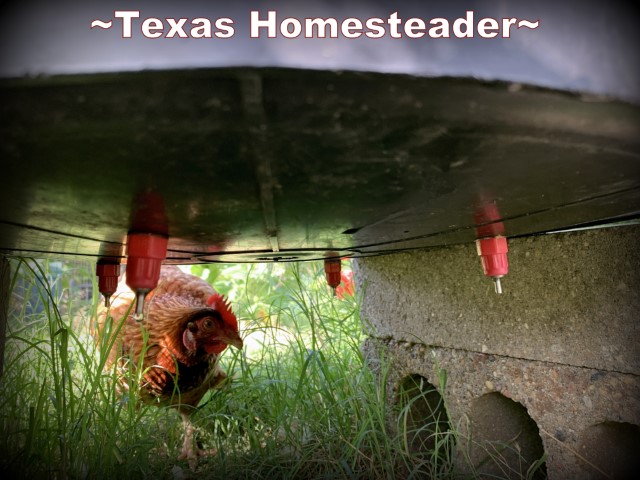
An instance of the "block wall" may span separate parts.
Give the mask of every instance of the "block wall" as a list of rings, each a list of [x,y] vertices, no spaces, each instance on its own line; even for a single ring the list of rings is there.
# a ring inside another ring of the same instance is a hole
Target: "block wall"
[[[508,478],[515,478],[542,452],[546,454],[546,471],[550,479],[634,478],[640,468],[640,281],[640,225],[509,239],[510,274],[503,280],[504,294],[496,295],[491,281],[483,276],[474,244],[361,259],[354,266],[358,285],[363,294],[362,316],[370,335],[363,348],[372,363],[386,357],[390,362],[388,381],[390,403],[398,403],[407,378],[419,378],[439,393],[448,406],[449,422],[460,433],[455,450],[460,469],[476,468]],[[504,465],[490,467],[483,460],[489,450],[501,444]],[[444,388],[440,385],[443,371],[448,379]],[[390,417],[398,410],[390,406]]]

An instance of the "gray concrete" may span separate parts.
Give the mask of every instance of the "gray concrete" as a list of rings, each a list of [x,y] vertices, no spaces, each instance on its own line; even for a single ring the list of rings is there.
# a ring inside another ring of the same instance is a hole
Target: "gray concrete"
[[[521,404],[536,423],[547,457],[549,479],[605,478],[630,466],[620,464],[631,442],[640,438],[640,309],[640,226],[625,227],[509,240],[511,272],[503,282],[505,293],[500,297],[493,292],[492,282],[484,277],[473,244],[358,260],[354,268],[358,285],[364,293],[362,317],[368,324],[370,338],[363,347],[368,358],[375,362],[383,348],[392,364],[388,379],[391,402],[404,377],[418,373],[438,387],[437,368],[447,371],[448,381],[443,393],[448,405],[452,424],[461,432],[459,443],[483,436],[472,428],[484,394],[496,392]],[[606,452],[595,453],[592,447],[606,441],[622,459],[616,464]]]
[[[370,322],[375,336],[500,355],[630,373],[640,375],[640,226],[523,238],[509,241],[510,274],[503,280],[504,295],[495,295],[491,280],[484,278],[474,244],[409,253],[368,258],[356,262],[356,279],[365,292],[361,316]]]

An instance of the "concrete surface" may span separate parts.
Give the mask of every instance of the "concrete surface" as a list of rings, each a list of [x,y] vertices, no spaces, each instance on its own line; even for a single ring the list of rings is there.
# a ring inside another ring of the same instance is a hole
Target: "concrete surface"
[[[479,457],[473,452],[481,441],[497,439],[521,452],[520,458],[535,454],[541,442],[546,454],[546,470],[550,479],[629,478],[629,472],[639,472],[640,444],[640,236],[640,225],[515,239],[509,240],[510,275],[503,280],[504,295],[495,295],[491,281],[483,277],[474,244],[362,259],[354,267],[356,282],[363,293],[362,318],[368,325],[369,338],[362,348],[372,363],[384,355],[392,361],[388,382],[391,402],[408,376],[419,375],[438,388],[439,369],[446,370],[448,381],[442,393],[448,406],[451,424],[459,431],[458,465],[465,472],[464,451],[477,463]],[[529,466],[507,458],[503,478],[518,478]],[[522,427],[514,440],[517,425],[528,424],[522,415],[529,416],[537,428]],[[520,410],[502,398],[521,404]]]
[[[362,259],[355,263],[356,279],[365,296],[362,308],[362,319],[370,322],[375,336],[493,354],[622,372],[640,375],[640,225],[610,229],[513,239],[509,241],[510,274],[502,280],[504,294],[496,295],[491,281],[483,276],[474,244]]]

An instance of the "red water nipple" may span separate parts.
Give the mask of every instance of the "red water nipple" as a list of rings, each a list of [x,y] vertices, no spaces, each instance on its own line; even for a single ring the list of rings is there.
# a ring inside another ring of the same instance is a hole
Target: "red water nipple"
[[[156,234],[144,233],[130,233],[128,236],[127,247],[127,257],[126,282],[129,287],[136,293],[136,306],[134,318],[141,321],[143,317],[144,300],[148,292],[152,290],[157,286],[160,275],[160,271],[162,263],[166,257],[168,239],[164,236]]]
[[[504,276],[508,274],[509,265],[507,255],[508,249],[506,237],[498,236],[476,240],[477,251],[481,259],[483,270],[485,275],[494,278],[496,293],[502,293],[502,289],[500,279]]]
[[[108,309],[110,306],[110,297],[116,292],[120,273],[120,264],[107,260],[100,259],[96,266],[96,274],[98,277],[98,283],[99,291],[104,297],[105,301],[105,305]]]
[[[495,288],[496,293],[502,294],[501,278],[507,275],[509,266],[507,256],[508,249],[507,242],[505,235],[505,227],[499,210],[496,201],[490,201],[482,200],[476,208],[474,216],[474,220],[476,225],[476,243],[478,254],[481,258],[484,274],[494,280]]]
[[[328,284],[333,290],[334,297],[336,293],[336,288],[340,285],[341,281],[341,262],[340,258],[333,258],[331,259],[325,259],[324,263],[324,267],[326,280]]]

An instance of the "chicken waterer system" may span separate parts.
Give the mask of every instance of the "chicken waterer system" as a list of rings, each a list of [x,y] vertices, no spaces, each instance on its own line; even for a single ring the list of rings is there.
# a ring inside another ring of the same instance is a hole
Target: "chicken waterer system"
[[[32,34],[29,43],[17,43],[11,26],[0,29],[4,37],[0,65],[0,79],[0,157],[3,161],[3,187],[0,191],[0,252],[18,255],[96,257],[106,266],[126,261],[127,233],[156,234],[167,240],[166,263],[299,261],[375,255],[479,240],[481,258],[505,254],[504,238],[639,218],[640,210],[640,100],[633,12],[618,6],[589,5],[572,11],[544,1],[525,7],[507,2],[508,12],[491,11],[496,2],[477,2],[475,15],[539,18],[546,30],[516,31],[512,39],[454,39],[448,40],[382,39],[378,41],[249,39],[241,21],[251,8],[233,4],[208,13],[236,18],[237,35],[223,44],[171,39],[125,41],[112,32],[90,30],[90,20],[114,13],[86,5],[46,12],[35,9],[25,16],[17,6],[0,20],[21,26],[22,33],[44,31],[38,21],[47,22],[47,39]],[[466,14],[456,2],[432,6],[428,13],[418,3],[398,2],[399,16],[457,18]],[[164,6],[158,16],[192,15],[187,7]],[[139,207],[145,197],[163,205],[162,216]],[[301,16],[325,16],[330,5],[321,2]],[[300,7],[282,2],[278,16],[296,16]],[[589,22],[616,21],[615,36]],[[365,18],[383,13],[359,7],[348,14]],[[489,269],[487,275],[499,279],[503,272]],[[477,214],[488,207],[493,213],[484,219]],[[197,11],[206,16],[211,4]]]
[[[397,75],[279,69],[227,69],[71,76],[1,81],[0,86],[2,117],[0,146],[6,180],[0,193],[0,247],[4,252],[34,256],[91,256],[124,260],[126,235],[131,229],[140,192],[154,191],[166,208],[167,263],[292,261],[324,259],[326,251],[352,257],[475,241],[481,228],[499,223],[507,238],[639,216],[640,210],[640,118],[638,106],[624,102],[507,83],[448,78],[421,78]],[[488,203],[500,207],[496,218],[479,219],[476,212]]]

